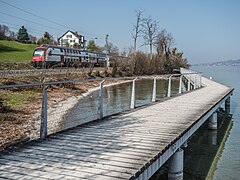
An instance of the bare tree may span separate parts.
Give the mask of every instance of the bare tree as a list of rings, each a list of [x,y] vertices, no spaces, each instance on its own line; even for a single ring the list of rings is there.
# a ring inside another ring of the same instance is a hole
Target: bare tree
[[[141,31],[142,21],[142,17],[143,11],[137,10],[136,13],[136,24],[133,25],[132,38],[133,36],[134,44],[134,50],[136,53],[137,47],[137,39],[139,36]]]
[[[32,44],[36,44],[37,42],[37,38],[35,36],[29,35],[29,40]]]
[[[144,41],[144,45],[149,45],[150,51],[150,57],[152,60],[153,51],[153,47],[156,37],[157,39],[158,29],[158,23],[150,17],[143,19],[144,24],[143,25],[143,36],[145,43]]]
[[[172,34],[167,32],[166,29],[163,29],[157,36],[156,40],[154,44],[154,45],[156,48],[158,55],[166,54],[164,55],[168,56],[171,52],[171,48],[174,44],[174,39],[172,35]]]
[[[2,40],[7,39],[8,35],[10,31],[8,26],[4,25],[0,25],[0,39]]]
[[[115,56],[119,56],[119,51],[118,47],[114,45],[110,42],[108,42],[108,49],[109,55],[114,57]]]
[[[9,39],[11,40],[15,40],[16,39],[16,35],[15,32],[11,31],[9,33]]]

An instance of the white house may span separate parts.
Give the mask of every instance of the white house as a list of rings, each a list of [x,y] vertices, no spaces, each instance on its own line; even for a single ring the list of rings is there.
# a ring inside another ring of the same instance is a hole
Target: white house
[[[69,45],[69,47],[73,47],[75,43],[76,44],[80,46],[80,48],[84,49],[85,47],[85,41],[84,36],[80,35],[76,32],[75,32],[68,30],[67,32],[63,34],[59,39],[58,37],[58,42],[60,46],[65,46]]]

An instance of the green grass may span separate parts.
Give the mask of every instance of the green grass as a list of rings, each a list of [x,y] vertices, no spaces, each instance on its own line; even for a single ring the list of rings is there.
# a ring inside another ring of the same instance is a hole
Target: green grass
[[[22,63],[22,62],[26,63],[30,61],[32,56],[33,51],[36,46],[37,45],[29,44],[25,44],[13,41],[0,40],[0,63]]]
[[[10,109],[14,109],[18,107],[20,107],[28,102],[28,100],[32,97],[36,96],[37,92],[31,91],[21,91],[19,92],[14,92],[8,93],[10,92],[2,93],[0,94],[0,98],[2,102],[2,104],[4,107],[8,107]]]

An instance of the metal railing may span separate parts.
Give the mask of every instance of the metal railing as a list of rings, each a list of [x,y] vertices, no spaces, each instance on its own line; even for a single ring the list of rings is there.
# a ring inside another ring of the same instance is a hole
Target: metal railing
[[[136,106],[136,82],[144,79],[148,79],[153,80],[153,85],[151,97],[150,102],[157,102],[157,80],[164,79],[168,81],[167,95],[165,96],[168,98],[172,96],[172,81],[177,79],[179,83],[178,88],[178,92],[175,94],[180,94],[184,92],[196,89],[201,87],[201,74],[196,72],[189,72],[185,69],[181,69],[182,74],[171,74],[152,76],[125,77],[119,78],[108,78],[104,79],[100,78],[83,80],[73,80],[54,82],[45,82],[30,84],[26,84],[8,85],[0,86],[0,90],[4,90],[12,88],[20,88],[27,87],[42,86],[42,99],[41,108],[40,123],[36,123],[40,132],[39,133],[40,139],[45,139],[47,136],[49,134],[79,125],[90,121],[77,122],[79,121],[69,122],[71,125],[64,126],[64,124],[69,120],[67,116],[70,108],[74,109],[75,105],[79,102],[79,98],[75,98],[72,105],[64,109],[65,105],[67,107],[69,102],[60,103],[59,107],[61,107],[63,112],[56,112],[53,108],[49,107],[48,102],[51,98],[48,97],[48,90],[50,86],[56,85],[72,83],[84,83],[94,81],[99,81],[98,95],[94,96],[93,103],[86,107],[84,111],[89,111],[89,116],[93,116],[92,120],[101,119],[105,117],[104,110],[104,94],[104,90],[106,81],[120,81],[132,82],[131,91],[130,105],[128,109],[134,109]],[[97,115],[93,114],[90,106],[96,106]],[[51,125],[49,124],[52,123],[51,126],[57,129],[52,131],[47,128]],[[78,118],[80,110],[75,110],[76,114],[76,119]],[[56,122],[52,122],[48,119],[55,119],[53,118],[60,119]],[[62,121],[64,118],[66,122]],[[91,98],[90,94],[88,98]],[[83,112],[82,115],[87,112]]]
[[[188,83],[188,91],[192,90],[190,89],[195,89],[200,87],[202,86],[202,82],[201,79],[202,73],[200,72],[196,73],[195,71],[183,68],[180,68],[180,71],[182,75],[183,73],[184,77]]]

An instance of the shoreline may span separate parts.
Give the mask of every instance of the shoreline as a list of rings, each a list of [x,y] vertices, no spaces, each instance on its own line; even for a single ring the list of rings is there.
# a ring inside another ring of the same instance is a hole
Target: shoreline
[[[48,109],[48,120],[47,118],[48,124],[48,135],[68,129],[79,125],[84,124],[84,123],[75,124],[74,126],[66,127],[62,127],[64,123],[65,118],[72,109],[79,103],[81,99],[88,96],[92,93],[98,90],[99,90],[99,86],[97,87],[90,88],[87,90],[88,91],[76,96],[75,95],[71,96],[66,99],[61,101],[61,100],[55,104],[52,104]],[[30,137],[31,140],[40,138],[39,137],[39,132],[41,121],[41,114],[37,114],[33,119],[35,124],[34,127],[35,133],[34,131]],[[109,83],[103,86],[103,87],[107,87],[114,86],[121,84],[132,82],[132,80],[121,80],[118,82],[112,82],[114,83],[109,82]]]

